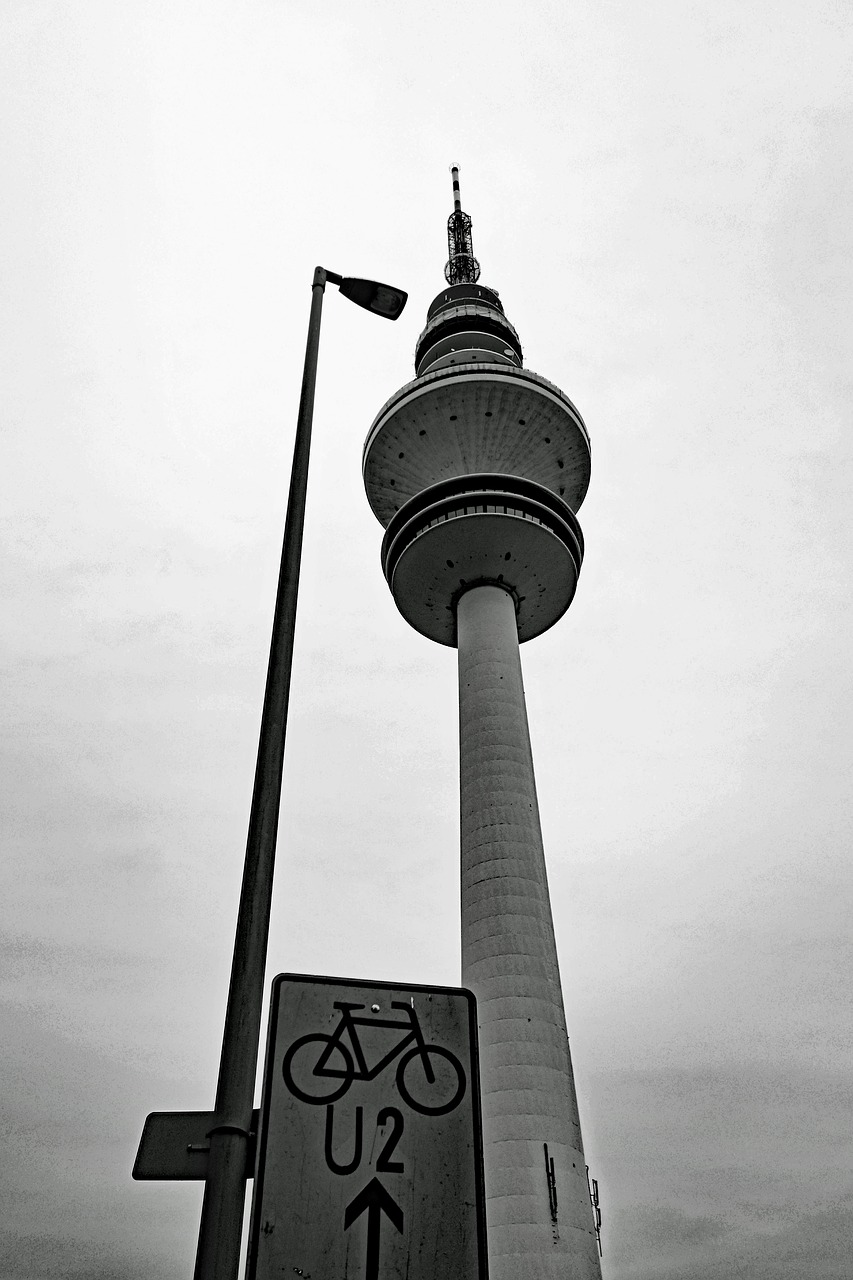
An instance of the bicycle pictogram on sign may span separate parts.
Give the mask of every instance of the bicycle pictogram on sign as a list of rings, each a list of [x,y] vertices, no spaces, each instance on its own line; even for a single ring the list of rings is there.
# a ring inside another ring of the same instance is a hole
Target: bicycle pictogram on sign
[[[438,1045],[426,1043],[415,1008],[403,1001],[391,1001],[391,1007],[404,1013],[406,1017],[393,1019],[356,1015],[355,1011],[367,1008],[364,1004],[335,1001],[333,1007],[340,1011],[340,1020],[333,1032],[309,1034],[297,1039],[289,1046],[282,1063],[283,1078],[290,1092],[301,1101],[314,1105],[328,1105],[343,1097],[354,1081],[371,1081],[399,1057],[395,1080],[397,1089],[404,1102],[416,1112],[429,1116],[446,1115],[457,1107],[465,1095],[466,1081],[463,1066],[452,1053]],[[359,1027],[379,1028],[403,1033],[383,1056],[369,1066],[358,1032]]]

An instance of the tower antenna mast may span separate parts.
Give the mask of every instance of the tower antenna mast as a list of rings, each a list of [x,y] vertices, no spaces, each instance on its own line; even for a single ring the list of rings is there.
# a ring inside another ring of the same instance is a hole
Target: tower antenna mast
[[[454,211],[449,217],[447,226],[449,259],[445,267],[445,278],[449,284],[476,283],[480,275],[480,265],[473,254],[472,231],[472,221],[469,214],[462,212],[459,181],[459,167],[454,165],[451,169],[453,187]]]

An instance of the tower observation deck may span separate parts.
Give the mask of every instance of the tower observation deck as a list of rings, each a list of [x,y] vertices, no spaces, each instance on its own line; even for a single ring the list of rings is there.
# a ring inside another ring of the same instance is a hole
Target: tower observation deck
[[[415,379],[398,390],[378,413],[364,445],[363,472],[368,501],[384,529],[382,568],[400,613],[425,637],[458,649],[460,724],[462,980],[478,997],[490,1280],[600,1280],[599,1254],[591,1209],[557,958],[520,664],[519,643],[543,633],[563,615],[574,596],[583,555],[583,538],[576,514],[589,487],[590,439],[576,406],[555,385],[523,367],[521,343],[495,290],[480,284],[469,215],[462,213],[457,170],[453,168],[454,210],[448,221],[447,285],[431,304],[415,352]]]

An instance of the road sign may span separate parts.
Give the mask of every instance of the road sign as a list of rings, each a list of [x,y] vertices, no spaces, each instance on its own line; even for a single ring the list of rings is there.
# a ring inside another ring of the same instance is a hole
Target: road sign
[[[260,1125],[247,1280],[331,1280],[487,1280],[487,1272],[475,1000],[469,991],[285,974],[274,980]]]
[[[207,1176],[211,1133],[221,1122],[215,1112],[152,1112],[147,1116],[131,1176],[136,1180],[204,1180]],[[254,1109],[249,1137],[248,1176],[253,1176],[255,1160],[255,1140],[257,1132],[259,1113]]]

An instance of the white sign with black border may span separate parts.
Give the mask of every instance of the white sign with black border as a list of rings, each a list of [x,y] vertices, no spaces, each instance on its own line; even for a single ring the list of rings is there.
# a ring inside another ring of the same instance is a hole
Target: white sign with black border
[[[467,990],[285,974],[273,982],[246,1280],[437,1280],[488,1280],[475,1000]]]

